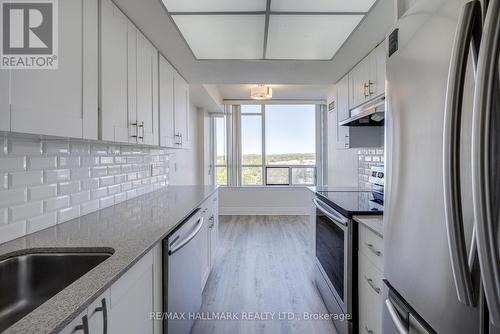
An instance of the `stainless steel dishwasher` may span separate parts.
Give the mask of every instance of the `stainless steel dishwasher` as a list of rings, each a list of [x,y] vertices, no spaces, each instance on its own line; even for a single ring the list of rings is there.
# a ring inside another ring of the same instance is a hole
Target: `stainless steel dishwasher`
[[[202,228],[204,222],[199,209],[197,209],[172,233],[163,241],[163,261],[164,265],[163,274],[163,307],[166,314],[163,324],[163,330],[164,334],[189,334],[194,322],[193,316],[198,312],[201,306],[202,300],[201,256],[200,237],[199,233]]]

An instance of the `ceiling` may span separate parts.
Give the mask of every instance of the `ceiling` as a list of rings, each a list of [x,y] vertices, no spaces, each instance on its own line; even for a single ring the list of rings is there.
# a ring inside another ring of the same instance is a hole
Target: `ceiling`
[[[245,59],[330,60],[370,10],[376,0],[264,0],[161,0],[170,18],[171,18],[196,59],[227,59],[238,60]]]
[[[394,22],[393,0],[378,0],[350,35],[337,52],[333,52],[342,34],[340,29],[332,28],[330,20],[323,21],[322,16],[340,16],[334,14],[341,11],[356,10],[345,15],[366,11],[365,7],[355,8],[347,7],[357,3],[366,6],[374,0],[256,0],[164,0],[172,3],[172,14],[166,10],[162,0],[113,0],[152,42],[190,84],[269,84],[328,85],[336,82],[384,38]],[[193,51],[195,43],[201,45],[200,50],[208,48],[215,49],[210,56],[225,59],[198,59],[186,42],[182,29],[193,30]],[[268,19],[267,55],[273,59],[261,59],[264,54],[263,46],[253,50],[254,45],[263,45],[266,25]],[[314,14],[308,29],[302,25],[301,32],[306,31],[302,36],[293,29],[298,28],[301,20]],[[227,12],[229,4],[239,6],[236,10],[246,12],[240,17]],[[326,57],[327,53],[335,56],[330,60],[298,60],[294,58]],[[233,24],[235,35],[223,36],[218,31],[228,32],[227,26]],[[256,20],[250,12],[265,12],[264,17]],[[180,23],[187,20],[192,16],[199,20],[197,24]],[[196,25],[202,26],[208,32],[209,38],[200,33]],[[225,58],[245,58],[241,55],[261,58],[260,60],[250,59],[233,60]],[[300,48],[298,43],[311,43],[315,48]],[[256,29],[240,28],[252,21]],[[192,15],[188,12],[209,12],[210,15]],[[324,15],[325,5],[332,6],[328,15]],[[284,13],[275,14],[275,19],[271,19],[272,11]],[[314,13],[310,15],[298,14],[305,12]],[[223,48],[227,43],[233,48]],[[261,7],[264,1],[267,8]],[[310,28],[317,24],[318,28]]]
[[[278,85],[269,85],[273,91],[273,100],[326,100],[328,92],[332,85]],[[246,84],[238,85],[226,85],[216,85],[219,91],[221,96],[224,100],[248,100],[250,97],[250,92],[251,88],[257,85]]]

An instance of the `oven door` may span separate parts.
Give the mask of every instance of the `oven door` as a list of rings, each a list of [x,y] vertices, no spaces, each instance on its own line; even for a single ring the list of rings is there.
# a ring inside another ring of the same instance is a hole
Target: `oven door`
[[[352,304],[350,300],[352,293],[352,233],[350,220],[346,218],[318,198],[313,199],[316,208],[316,252],[317,262],[324,277],[337,302],[345,314],[352,314]]]

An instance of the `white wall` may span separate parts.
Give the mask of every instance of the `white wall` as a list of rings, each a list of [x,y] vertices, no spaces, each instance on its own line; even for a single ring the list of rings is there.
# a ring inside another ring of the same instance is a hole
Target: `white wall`
[[[203,152],[203,146],[199,143],[203,143],[203,132],[200,132],[201,128],[200,124],[203,118],[203,113],[190,102],[189,115],[189,134],[190,144],[188,149],[173,149],[169,151],[170,155],[170,172],[169,185],[196,185],[203,184],[201,166],[202,168]]]
[[[327,127],[328,169],[328,178],[327,183],[329,186],[348,187],[358,187],[358,160],[357,149],[337,149],[336,145],[337,129],[336,123],[337,115],[337,108],[332,112],[327,111],[327,121],[328,129]]]
[[[312,193],[307,187],[222,187],[219,191],[220,215],[309,215],[312,207]]]

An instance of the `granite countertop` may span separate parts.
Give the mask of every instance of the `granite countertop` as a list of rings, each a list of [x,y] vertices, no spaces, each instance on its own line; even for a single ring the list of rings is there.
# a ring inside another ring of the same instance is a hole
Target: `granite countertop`
[[[355,216],[354,215],[353,220],[364,225],[377,234],[381,237],[383,238],[383,216],[379,215],[375,215],[371,216],[367,215],[368,216]]]
[[[84,275],[9,328],[3,333],[53,333],[62,330],[71,320],[82,312],[90,303],[107,289],[135,263],[153,247],[165,237],[206,199],[218,189],[212,186],[169,186],[164,188],[61,224],[11,241],[0,245],[0,260],[18,254],[45,251],[76,251],[83,252],[98,249],[102,251],[114,251],[113,255]]]

